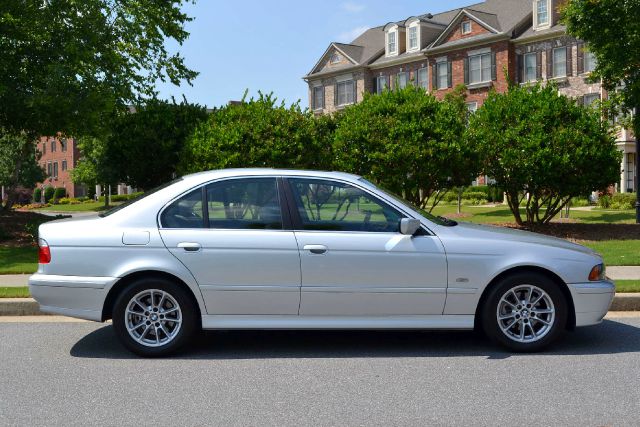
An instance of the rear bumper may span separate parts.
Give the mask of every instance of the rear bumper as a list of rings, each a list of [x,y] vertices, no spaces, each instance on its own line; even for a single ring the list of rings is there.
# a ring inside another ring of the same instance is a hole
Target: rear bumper
[[[102,321],[102,310],[107,292],[118,279],[110,277],[89,277],[34,274],[29,279],[29,289],[32,296],[40,305],[41,312],[56,314],[96,321]]]
[[[569,284],[569,288],[572,295],[576,314],[576,327],[593,325],[601,323],[608,311],[615,295],[615,286],[612,281],[607,280],[603,281],[583,283]]]

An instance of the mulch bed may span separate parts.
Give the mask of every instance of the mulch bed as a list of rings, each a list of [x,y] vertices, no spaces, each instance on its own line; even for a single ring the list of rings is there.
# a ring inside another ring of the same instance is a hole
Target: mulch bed
[[[42,223],[56,219],[56,218],[32,212],[20,212],[13,211],[9,212],[0,212],[0,246],[5,247],[11,247],[35,245],[34,240],[28,231],[32,230],[37,234],[37,226]]]
[[[533,229],[521,228],[512,223],[494,224],[505,227],[522,229],[561,238],[570,240],[587,241],[624,240],[640,240],[640,225],[634,224],[580,223],[571,223],[567,222],[563,223],[554,222],[542,227],[537,227]]]

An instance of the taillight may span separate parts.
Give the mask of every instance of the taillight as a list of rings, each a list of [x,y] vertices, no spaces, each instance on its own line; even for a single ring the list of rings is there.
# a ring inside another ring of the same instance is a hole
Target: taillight
[[[38,239],[39,250],[38,254],[39,264],[46,264],[50,263],[51,259],[51,254],[49,246],[47,242],[43,239]]]

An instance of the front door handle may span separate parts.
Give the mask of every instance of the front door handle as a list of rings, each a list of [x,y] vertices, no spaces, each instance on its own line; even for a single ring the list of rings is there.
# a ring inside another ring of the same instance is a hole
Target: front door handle
[[[201,244],[197,243],[188,242],[178,243],[177,247],[182,249],[187,252],[197,252],[201,250]]]
[[[303,249],[312,253],[313,254],[319,255],[324,254],[328,251],[327,247],[323,245],[305,245]]]

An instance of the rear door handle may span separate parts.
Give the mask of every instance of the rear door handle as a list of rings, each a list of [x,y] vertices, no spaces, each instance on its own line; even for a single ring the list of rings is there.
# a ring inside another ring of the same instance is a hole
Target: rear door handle
[[[201,245],[198,243],[185,242],[177,244],[177,247],[182,249],[187,252],[197,252],[201,250]]]
[[[313,254],[322,255],[320,254],[325,254],[328,250],[327,246],[321,245],[306,245],[302,248],[306,251],[308,251]]]

